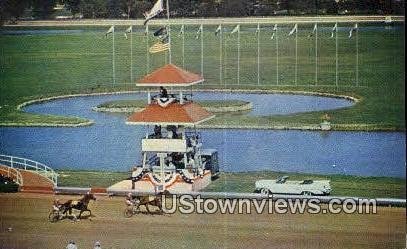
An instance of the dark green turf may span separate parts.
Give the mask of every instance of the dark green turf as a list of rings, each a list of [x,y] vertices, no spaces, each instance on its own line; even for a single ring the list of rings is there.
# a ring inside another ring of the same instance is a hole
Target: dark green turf
[[[309,36],[312,26],[300,24],[298,35],[298,78],[297,83],[302,86],[295,86],[294,70],[295,60],[295,37],[287,35],[291,26],[285,24],[286,29],[279,32],[279,84],[284,86],[277,86],[276,71],[276,47],[275,40],[270,40],[272,26],[264,27],[260,34],[261,87],[257,85],[257,41],[255,33],[255,26],[243,25],[241,35],[241,84],[237,87],[237,55],[236,34],[224,33],[223,73],[224,79],[219,81],[219,38],[213,34],[216,26],[205,26],[204,41],[204,74],[206,81],[201,88],[238,88],[317,91],[351,95],[361,98],[361,102],[352,107],[328,112],[332,118],[333,129],[378,129],[405,130],[404,101],[404,28],[390,29],[374,29],[364,24],[360,24],[359,37],[359,61],[360,65],[359,82],[360,87],[356,87],[355,56],[355,37],[348,39],[348,29],[354,24],[339,24],[347,29],[339,30],[339,87],[335,88],[335,39],[330,38],[331,24],[320,24],[319,49],[318,85],[325,85],[316,88],[315,75],[314,38]],[[115,38],[116,48],[116,66],[117,84],[112,86],[112,38],[104,35],[108,27],[71,27],[65,29],[83,29],[81,33],[20,36],[0,35],[0,66],[1,70],[0,99],[0,119],[2,123],[19,123],[23,125],[38,122],[63,123],[76,123],[84,120],[72,118],[63,118],[22,113],[15,109],[17,104],[29,99],[60,94],[90,92],[139,89],[130,82],[130,40],[124,38],[123,32],[126,27],[118,27]],[[319,124],[322,112],[283,116],[261,117],[233,117],[211,120],[216,124],[235,124],[244,123],[248,125],[259,124],[265,125],[282,124]],[[185,68],[194,72],[200,73],[200,40],[195,39],[196,26],[186,26]],[[146,52],[146,38],[139,28],[133,35],[133,69],[134,79],[138,79],[147,73]],[[173,63],[182,66],[181,39],[177,34],[178,26],[173,29]],[[162,53],[150,55],[150,70],[165,64],[165,57]],[[226,26],[228,32],[234,27]],[[154,41],[150,35],[150,44]]]

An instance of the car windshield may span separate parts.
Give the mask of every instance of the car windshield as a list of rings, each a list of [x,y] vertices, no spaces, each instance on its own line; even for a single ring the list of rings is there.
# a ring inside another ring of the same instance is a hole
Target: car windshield
[[[281,184],[286,182],[286,180],[290,177],[286,176],[281,176],[277,178],[276,183],[277,183]]]
[[[305,180],[300,184],[312,184],[313,182],[313,180],[311,180],[307,179],[309,180]]]

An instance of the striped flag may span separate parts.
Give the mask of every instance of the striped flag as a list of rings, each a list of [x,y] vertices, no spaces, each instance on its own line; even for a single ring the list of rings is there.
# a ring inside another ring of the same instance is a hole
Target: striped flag
[[[203,25],[201,24],[196,34],[196,37],[194,38],[198,39],[202,34],[203,29]]]
[[[233,34],[237,32],[240,32],[240,25],[237,25],[231,32],[231,34]]]
[[[124,35],[127,40],[128,38],[127,34],[132,33],[132,26],[129,27],[129,28],[125,30]]]
[[[293,28],[289,33],[288,36],[294,35],[293,34],[298,32],[298,26],[296,23]]]
[[[167,29],[166,27],[162,27],[160,28],[153,33],[154,36],[159,38],[163,38],[167,36],[168,32],[167,33]]]
[[[337,24],[336,22],[333,28],[332,27],[331,38],[335,37],[334,36],[334,33],[337,32]]]
[[[114,32],[114,26],[111,26],[107,32],[105,34],[107,38],[107,35]]]
[[[216,36],[221,32],[222,28],[221,24],[220,24],[215,31],[215,34]]]
[[[166,43],[162,41],[160,41],[156,43],[149,48],[149,52],[152,53],[157,53],[169,50],[170,48],[170,46],[168,42]]]
[[[354,26],[354,27],[351,28],[349,32],[349,38],[351,38],[353,34],[353,32],[357,30],[358,29],[358,25],[357,22]]]

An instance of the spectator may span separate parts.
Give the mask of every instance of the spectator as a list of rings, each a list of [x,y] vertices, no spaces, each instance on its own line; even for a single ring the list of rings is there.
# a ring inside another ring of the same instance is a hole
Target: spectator
[[[73,240],[70,240],[66,248],[67,249],[78,249],[78,248]]]
[[[94,247],[94,249],[101,249],[101,245],[99,241],[96,241]]]

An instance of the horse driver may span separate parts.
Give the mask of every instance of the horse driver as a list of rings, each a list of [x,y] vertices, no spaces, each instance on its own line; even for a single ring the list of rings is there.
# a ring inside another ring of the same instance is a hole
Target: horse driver
[[[131,206],[134,205],[134,198],[131,192],[130,192],[126,195],[125,202],[127,206]]]
[[[59,199],[54,199],[52,208],[53,208],[54,211],[60,211],[60,209],[62,206],[62,204]]]

